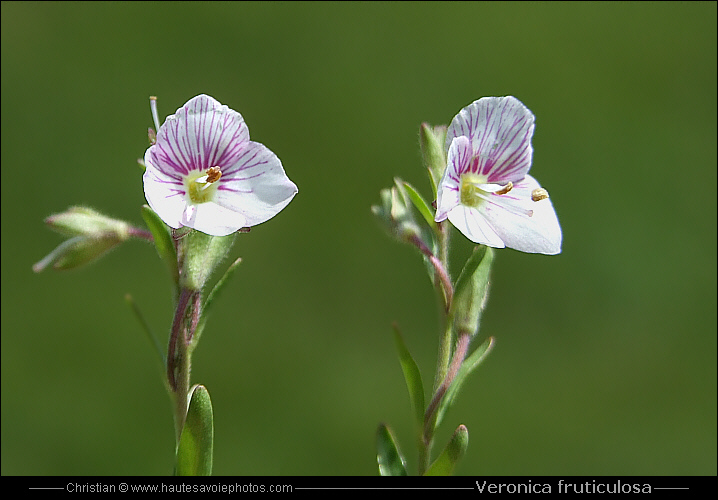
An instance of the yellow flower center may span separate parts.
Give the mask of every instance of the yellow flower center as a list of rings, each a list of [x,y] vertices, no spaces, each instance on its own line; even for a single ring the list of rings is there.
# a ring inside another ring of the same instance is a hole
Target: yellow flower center
[[[479,187],[487,184],[487,178],[481,175],[470,173],[466,173],[461,176],[460,187],[460,201],[462,205],[475,208],[480,205],[483,201],[487,200],[491,194],[500,195],[506,194],[513,189],[513,183],[509,181],[506,185],[495,191],[489,191]]]
[[[462,205],[476,208],[482,201],[490,193],[481,189],[479,186],[487,183],[487,179],[483,176],[471,173],[465,173],[461,176],[460,183],[460,201]]]
[[[218,165],[208,169],[205,173],[195,172],[195,176],[191,176],[187,178],[188,193],[192,202],[198,204],[207,202],[213,199],[214,194],[217,188],[217,182],[221,177],[222,173]]]

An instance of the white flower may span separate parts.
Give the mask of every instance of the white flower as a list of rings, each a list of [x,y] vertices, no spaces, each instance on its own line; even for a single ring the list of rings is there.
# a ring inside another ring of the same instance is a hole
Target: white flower
[[[531,166],[533,148],[531,144],[535,118],[531,111],[514,97],[484,97],[464,108],[453,120],[447,131],[446,146],[448,151],[447,166],[438,188],[436,222],[447,219],[473,242],[497,248],[508,247],[524,252],[550,254],[557,254],[561,252],[562,232],[548,193],[528,172]]]
[[[287,205],[298,191],[296,186],[286,175],[278,157],[262,144],[250,141],[248,129],[241,115],[207,95],[200,95],[191,99],[173,115],[169,116],[157,132],[156,142],[146,151],[144,159],[146,170],[143,177],[145,196],[150,206],[166,224],[173,228],[187,226],[214,236],[224,236],[243,228],[259,224],[273,217]]]

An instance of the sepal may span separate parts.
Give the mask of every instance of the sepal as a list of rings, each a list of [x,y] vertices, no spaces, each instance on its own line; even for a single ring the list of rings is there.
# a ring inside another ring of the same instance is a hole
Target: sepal
[[[217,265],[225,258],[234,242],[236,232],[226,236],[212,236],[197,230],[190,230],[181,240],[183,260],[180,276],[180,287],[195,290],[201,290],[204,286]]]

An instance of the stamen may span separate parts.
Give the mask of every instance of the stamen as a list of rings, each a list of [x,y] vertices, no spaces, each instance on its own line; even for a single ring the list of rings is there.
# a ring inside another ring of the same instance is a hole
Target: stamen
[[[208,169],[204,175],[196,178],[189,178],[188,181],[189,198],[195,203],[203,203],[211,200],[212,197],[217,188],[215,184],[221,177],[222,173],[219,166],[215,166]],[[214,187],[210,189],[213,185]]]
[[[220,169],[217,165],[213,167],[209,168],[207,172],[207,178],[206,182],[209,183],[213,183],[219,180],[220,179],[222,174]]]
[[[531,195],[531,199],[535,202],[537,202],[541,200],[549,198],[549,195],[547,190],[543,188],[537,188],[532,191]]]
[[[506,194],[512,190],[513,186],[512,182],[509,181],[504,187],[493,193],[493,194],[500,195]]]

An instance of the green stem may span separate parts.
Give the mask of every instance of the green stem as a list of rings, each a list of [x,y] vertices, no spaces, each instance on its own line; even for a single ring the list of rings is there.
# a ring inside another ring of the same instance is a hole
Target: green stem
[[[198,322],[200,313],[201,295],[199,291],[183,288],[180,293],[177,307],[173,321],[168,349],[167,362],[167,370],[168,384],[171,391],[174,405],[174,417],[177,445],[179,443],[187,412],[190,383],[191,352],[189,347],[191,339]]]
[[[418,472],[422,476],[428,469],[431,462],[431,449],[433,445],[433,436],[434,430],[433,425],[427,425],[428,421],[434,422],[436,408],[445,391],[441,392],[442,384],[446,383],[451,361],[453,338],[452,326],[449,322],[449,312],[453,298],[453,287],[449,273],[448,253],[449,241],[449,226],[444,223],[438,223],[436,232],[439,250],[438,257],[433,257],[432,263],[436,270],[435,280],[437,291],[437,300],[439,304],[440,326],[440,339],[437,360],[437,366],[433,389],[434,398],[425,413],[425,424],[420,435]]]
[[[445,302],[443,305],[443,314],[441,315],[440,338],[439,349],[437,359],[437,368],[434,382],[433,391],[436,392],[446,376],[450,361],[451,355],[451,351],[454,339],[452,330],[452,326],[449,322],[448,313],[450,309],[453,298],[453,286],[452,288],[452,294],[445,296]],[[439,258],[444,269],[448,271],[449,267],[448,258],[449,234],[448,232],[449,228],[447,224],[443,222],[438,224],[438,230]]]

